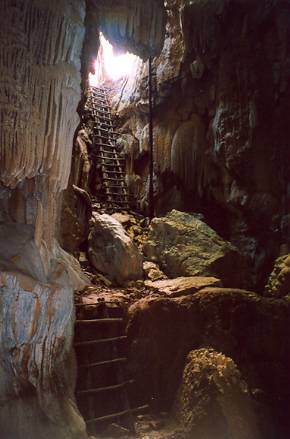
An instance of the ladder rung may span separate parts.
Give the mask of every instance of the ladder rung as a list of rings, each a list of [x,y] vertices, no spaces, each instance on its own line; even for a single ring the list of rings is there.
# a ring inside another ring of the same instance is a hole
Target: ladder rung
[[[107,133],[107,135],[103,135],[98,133],[99,134],[94,133],[94,137],[102,138],[103,139],[107,139],[107,141],[110,136],[114,136],[117,134],[113,133]],[[112,138],[112,140],[115,140],[115,138]],[[109,140],[111,140],[110,138]]]
[[[112,195],[123,196],[121,197],[127,196],[127,192],[126,189],[128,189],[124,186],[119,185],[117,191],[115,188],[115,190],[111,187],[109,182],[107,182],[105,183],[110,185],[106,186],[105,185],[106,195]],[[108,192],[111,191],[113,192]]]
[[[100,119],[103,119],[108,121],[112,123],[112,120],[109,112],[105,114],[101,111],[97,109],[92,110],[97,113],[100,113],[96,116]]]
[[[126,362],[127,360],[127,358],[126,357],[122,357],[120,358],[113,359],[109,360],[106,360],[89,364],[84,364],[77,367],[82,368],[90,368],[97,367],[105,365],[113,364],[117,363]]]
[[[103,171],[108,174],[113,174],[124,175],[126,174],[122,171],[118,171],[106,170],[107,171]],[[106,165],[101,165],[104,166]]]
[[[115,160],[122,161],[123,161],[124,163],[125,159],[118,159],[120,158],[116,159],[115,157],[107,157],[95,154],[94,154],[96,158],[98,158],[104,160],[117,161]]]
[[[95,126],[94,128],[95,130],[99,130],[105,132],[110,135],[118,135],[120,134],[114,131],[109,131],[109,129],[99,128],[101,127]]]
[[[111,167],[122,168],[122,166],[121,165],[117,163],[118,162],[118,158],[117,160],[116,158],[116,163],[102,163],[101,166]]]
[[[107,105],[107,101],[108,102],[106,98],[107,97],[105,97],[98,95],[92,95],[91,97],[94,102],[95,100],[95,103],[97,106],[96,102],[103,102],[101,103],[105,102],[105,106],[106,104],[109,109],[109,105]]]
[[[88,345],[99,344],[109,342],[119,341],[124,340],[128,337],[125,336],[118,336],[120,337],[107,338],[95,340],[84,341],[80,342],[76,342],[75,345],[76,346],[84,346]]]
[[[78,395],[88,395],[95,394],[100,392],[109,391],[120,389],[130,384],[134,383],[134,380],[128,380],[118,384],[109,386],[99,387],[92,389],[81,390],[75,393]]]
[[[125,159],[123,158],[107,157],[102,156],[98,155],[95,155],[97,159],[98,158],[105,160],[116,161],[123,161],[124,163]]]
[[[103,150],[103,148],[108,148],[109,152],[112,152],[113,149],[113,152],[118,152],[114,149],[116,149],[116,145],[105,144],[101,144],[103,145],[100,145],[99,150],[101,153]],[[97,146],[97,143],[96,144]]]
[[[107,95],[106,94],[106,92],[99,88],[94,89],[96,90],[92,90],[92,93],[97,94]]]
[[[107,187],[107,189],[111,189],[115,187],[117,187],[121,189],[126,189],[122,187],[121,188],[119,184],[109,184],[111,185]]]
[[[108,143],[95,142],[94,145],[99,146],[101,147],[97,149],[99,150],[95,152],[98,152],[103,150],[101,149],[102,147],[107,148],[116,148],[116,146],[115,145],[111,145]]]
[[[95,145],[100,146],[115,147],[115,145],[108,144],[108,143],[99,142],[95,142],[94,141]]]
[[[99,154],[109,154],[115,156],[116,154],[116,152],[102,151],[94,152],[92,151],[93,154],[97,157],[99,157]],[[117,158],[115,157],[107,157],[110,158],[114,160]],[[100,157],[106,159],[106,157],[102,156]]]
[[[100,123],[104,124],[112,125],[112,122],[111,117],[106,117],[109,113],[105,115],[104,114],[102,111],[96,109],[92,109],[91,112],[93,115],[93,116],[98,118],[99,119],[105,120],[110,122],[110,124],[107,122],[102,122]]]
[[[110,123],[99,121],[100,125],[103,126],[107,127],[109,129],[113,128],[113,124],[112,122]],[[98,119],[100,119],[99,117]]]
[[[147,410],[149,409],[149,405],[144,405],[137,408],[132,409],[128,409],[123,411],[108,415],[106,415],[99,417],[91,419],[89,419],[85,421],[87,424],[100,422],[105,421],[112,419],[114,419],[120,417],[125,416],[131,413],[138,413],[142,411]]]
[[[117,151],[116,151],[113,146],[112,148],[106,147],[100,147],[100,151],[98,152],[103,153],[115,153],[113,154],[117,155]],[[107,149],[104,148],[109,148]]]
[[[105,113],[106,110],[109,115],[110,113],[111,112],[104,109],[109,109],[110,111],[111,107],[109,105],[103,104],[97,104],[93,102],[91,105],[94,109],[94,105],[96,108],[97,109],[101,109],[98,111],[102,112],[101,111],[103,108]]]
[[[98,318],[98,319],[80,320],[76,320],[76,323],[78,324],[82,324],[99,323],[110,323],[117,322],[121,322],[124,320],[121,318]]]
[[[119,196],[123,197],[127,195],[126,193],[122,193],[110,192],[106,192],[106,195],[110,195],[111,197],[111,195],[116,196],[114,195]]]
[[[100,98],[96,96],[92,96],[92,94],[88,99],[89,103],[92,105],[94,105],[98,107],[98,108],[102,107],[103,108],[108,108],[110,111],[111,109],[110,105],[106,104],[104,104],[98,105],[100,104],[95,102],[100,100]]]
[[[102,96],[106,97],[106,92],[99,90],[93,90],[92,93],[93,96],[99,96],[104,97]]]
[[[104,112],[99,109],[95,108],[92,108],[91,113],[96,117],[99,119],[102,119],[110,122],[111,124],[112,122],[112,120],[109,112],[108,111],[105,115]],[[106,122],[101,122],[104,123]]]
[[[106,181],[120,181],[118,182],[123,183],[124,181],[123,179],[119,178],[115,177],[117,178],[107,177],[103,177],[103,180]]]

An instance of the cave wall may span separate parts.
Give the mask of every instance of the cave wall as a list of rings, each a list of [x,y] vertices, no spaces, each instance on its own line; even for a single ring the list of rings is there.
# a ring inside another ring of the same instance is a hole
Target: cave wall
[[[164,30],[166,19],[163,0],[149,0],[145,2],[132,0],[103,0],[94,2],[98,10],[99,14],[100,31],[105,35],[116,48],[122,51],[127,50],[138,55],[145,60],[150,56],[159,55],[163,47],[164,35]]]
[[[69,178],[74,135],[79,122],[77,108],[82,96],[81,86],[85,86],[98,46],[98,25],[106,20],[106,12],[100,17],[99,2],[80,0],[28,0],[2,0],[0,6],[0,70],[1,74],[0,101],[0,324],[0,429],[4,439],[47,439],[53,437],[57,439],[86,438],[85,424],[76,407],[74,396],[75,374],[74,356],[72,348],[74,321],[73,291],[89,282],[83,276],[76,260],[61,249],[57,240],[63,191],[67,186]],[[116,0],[110,11],[113,22],[124,21],[137,29],[136,23],[125,1],[120,15]],[[135,42],[136,32],[130,33],[130,42],[148,54],[155,47],[154,39],[157,35],[156,22],[152,29],[147,18],[148,33],[152,35],[150,47],[140,36]],[[163,13],[160,1],[152,1],[152,11]],[[135,2],[139,18],[143,2]],[[125,32],[123,40],[129,37]],[[156,40],[156,47],[162,43]]]
[[[289,2],[279,1],[264,1],[256,2],[233,0],[215,2],[174,0],[166,2],[168,18],[164,46],[160,56],[153,61],[157,74],[155,85],[154,138],[155,204],[156,214],[162,214],[172,208],[202,212],[210,224],[222,235],[238,246],[249,258],[253,266],[253,276],[256,287],[262,289],[265,276],[270,270],[275,257],[289,249],[289,207],[290,203],[289,184],[289,79],[290,35]],[[145,210],[148,197],[148,171],[149,155],[143,146],[148,144],[148,106],[147,83],[148,66],[145,62],[139,69],[135,82],[127,85],[118,108],[123,119],[123,133],[134,137],[134,164],[128,178],[130,190],[135,191],[134,184],[138,182],[138,196],[142,202],[139,207]]]
[[[81,94],[81,54],[84,36],[85,3],[77,1],[5,1],[0,4],[1,29],[0,46],[1,95],[0,184],[0,314],[1,362],[0,397],[1,401],[0,414],[1,433],[6,439],[41,438],[55,437],[60,438],[85,437],[85,425],[74,403],[74,373],[72,345],[74,316],[73,301],[73,289],[83,283],[78,265],[72,258],[61,250],[55,238],[57,225],[58,203],[61,191],[66,187],[69,175],[73,135],[79,119],[76,110]]]

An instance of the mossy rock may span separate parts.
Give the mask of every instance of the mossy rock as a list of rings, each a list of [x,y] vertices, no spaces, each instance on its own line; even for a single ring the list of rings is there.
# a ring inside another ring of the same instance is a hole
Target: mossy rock
[[[270,276],[267,284],[265,288],[266,295],[277,297],[284,297],[290,293],[290,254],[286,255],[278,258],[274,264],[274,268]]]

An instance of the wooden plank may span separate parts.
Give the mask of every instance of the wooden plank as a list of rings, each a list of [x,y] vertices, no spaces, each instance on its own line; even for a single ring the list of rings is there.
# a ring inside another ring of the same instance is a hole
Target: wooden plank
[[[134,380],[130,380],[114,385],[99,387],[92,389],[81,390],[75,393],[78,395],[93,395],[97,393],[116,390],[123,388],[128,385],[134,383]]]
[[[102,339],[85,341],[80,342],[76,342],[75,345],[76,347],[80,346],[84,346],[97,344],[119,341],[124,340],[128,337],[124,336],[120,336],[118,337],[106,338]]]
[[[106,360],[89,364],[84,364],[77,367],[79,368],[90,368],[97,367],[105,365],[114,364],[118,363],[127,362],[128,361],[126,357],[122,357],[113,359],[109,360]]]
[[[136,414],[149,409],[149,405],[144,405],[136,408],[124,410],[123,411],[112,414],[106,415],[99,417],[86,420],[85,421],[87,424],[100,422],[109,420],[128,415],[129,413]]]
[[[76,320],[76,323],[79,324],[102,323],[110,323],[119,322],[123,322],[123,319],[121,318],[97,318],[99,319],[94,319],[80,320]]]
[[[105,177],[104,176],[103,181],[120,181],[118,182],[122,183],[125,181],[121,178],[117,178],[119,177],[113,178]]]
[[[106,157],[95,154],[95,157],[100,159],[101,160],[108,161],[106,160],[116,161],[116,160],[124,162],[126,160],[124,159],[119,159],[121,158],[116,159],[115,157]]]

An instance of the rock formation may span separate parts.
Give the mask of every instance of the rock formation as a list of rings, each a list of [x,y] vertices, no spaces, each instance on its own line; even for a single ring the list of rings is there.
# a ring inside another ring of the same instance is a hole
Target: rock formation
[[[275,297],[283,297],[288,295],[290,290],[290,255],[288,254],[277,259],[275,263],[273,271],[270,276],[268,282],[266,286],[266,294]]]
[[[239,439],[257,439],[261,437],[255,412],[255,405],[236,365],[231,359],[213,350],[205,349],[189,352],[183,374],[182,383],[178,392],[175,407],[176,412],[187,433],[188,437],[202,438]]]
[[[163,214],[173,208],[185,211],[202,212],[210,225],[224,238],[232,242],[251,259],[257,287],[262,291],[273,262],[285,245],[289,245],[289,165],[290,161],[288,144],[289,128],[287,117],[289,110],[289,2],[262,0],[258,2],[233,0],[225,1],[166,1],[168,17],[165,40],[161,55],[154,60],[156,75],[154,82],[155,91],[154,126],[154,183],[156,214]],[[148,199],[148,171],[149,155],[143,145],[148,144],[148,120],[145,116],[148,111],[147,80],[148,68],[146,63],[139,66],[132,81],[128,81],[118,108],[123,119],[121,124],[124,135],[134,134],[134,147],[131,151],[130,159],[133,163],[128,180],[132,192],[137,191],[142,208],[146,207],[143,200]]]
[[[107,276],[118,284],[124,285],[127,281],[143,279],[142,256],[137,247],[133,242],[122,226],[117,220],[110,216],[105,214],[101,215],[94,213],[92,218],[91,229],[88,240],[89,246],[88,252],[89,258],[92,264],[98,271]]]
[[[246,269],[246,263],[236,248],[221,238],[209,227],[196,216],[173,210],[164,217],[160,218],[156,218],[152,220],[148,240],[145,244],[144,251],[147,258],[155,260],[160,264],[163,270],[169,277],[188,276],[215,276],[221,279],[225,286],[240,287],[250,283],[248,278],[249,276]]]
[[[290,395],[288,383],[288,368],[290,354],[287,328],[290,320],[289,299],[268,299],[249,291],[219,288],[202,288],[196,293],[173,298],[155,293],[141,299],[129,307],[128,334],[130,338],[130,367],[138,384],[135,390],[134,397],[138,402],[149,401],[155,409],[170,410],[176,397],[177,391],[182,382],[182,375],[188,353],[201,348],[211,348],[231,359],[236,365],[248,387],[249,394],[253,396],[257,409],[259,428],[264,438],[279,437],[286,438],[289,427],[288,413],[290,401]],[[209,379],[212,369],[205,366],[204,373],[200,367],[200,373],[204,374],[205,380]],[[202,392],[200,401],[196,395],[196,404],[202,404],[202,394],[207,398],[207,392],[201,387]],[[203,362],[196,352],[196,367]],[[200,383],[205,385],[206,381]]]
[[[0,40],[1,103],[0,174],[0,210],[1,231],[0,243],[1,295],[0,318],[1,357],[0,416],[1,433],[5,439],[44,438],[86,438],[84,421],[80,416],[74,400],[75,371],[72,348],[74,316],[73,305],[73,291],[85,282],[76,261],[60,249],[56,239],[58,235],[61,193],[66,188],[70,174],[73,139],[79,121],[77,107],[81,99],[81,83],[86,83],[88,70],[92,67],[92,57],[98,45],[98,33],[100,20],[105,28],[111,13],[135,29],[128,35],[121,26],[123,40],[140,49],[146,58],[151,52],[157,54],[162,44],[163,5],[157,1],[151,1],[151,10],[141,35],[137,31],[137,20],[143,8],[142,2],[135,2],[136,18],[129,9],[129,2],[125,2],[120,12],[118,2],[112,2],[112,9],[100,11],[99,6],[90,1],[40,0],[21,1],[3,0],[0,6],[1,35]],[[121,28],[115,21],[110,30],[114,35]],[[152,13],[157,21],[152,23]]]
[[[84,2],[73,1],[69,6],[65,1],[51,2],[21,1],[16,3],[8,0],[0,3],[1,25],[1,47],[0,66],[2,82],[1,92],[1,139],[0,144],[1,166],[1,236],[0,240],[1,294],[1,402],[0,421],[2,434],[7,438],[40,437],[47,438],[53,436],[60,438],[85,437],[85,425],[74,403],[74,371],[72,345],[74,313],[73,308],[73,289],[85,283],[80,278],[78,263],[60,249],[56,241],[57,214],[60,191],[66,187],[70,170],[70,160],[74,131],[78,121],[76,108],[81,96],[80,83],[81,50],[85,31],[84,27],[85,7]]]

